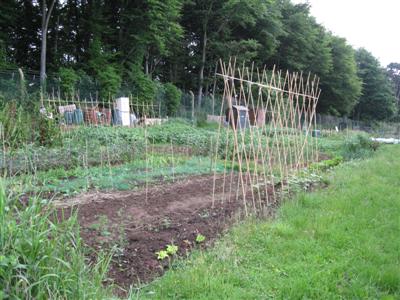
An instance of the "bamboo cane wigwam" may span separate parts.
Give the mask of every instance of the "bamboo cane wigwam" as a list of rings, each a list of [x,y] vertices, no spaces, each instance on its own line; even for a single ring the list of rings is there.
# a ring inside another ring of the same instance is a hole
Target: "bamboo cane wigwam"
[[[257,68],[253,65],[249,66],[243,65],[237,66],[235,60],[231,60],[227,63],[220,61],[220,69],[216,75],[223,92],[220,115],[226,122],[220,123],[214,150],[214,182],[213,205],[217,201],[243,201],[244,210],[247,215],[251,211],[257,212],[271,205],[285,192],[290,190],[290,178],[299,170],[318,160],[318,155],[316,121],[316,108],[320,94],[319,79],[315,76],[278,71],[275,67],[271,70]],[[221,163],[221,157],[224,165],[223,178],[222,197],[216,197],[216,166]]]

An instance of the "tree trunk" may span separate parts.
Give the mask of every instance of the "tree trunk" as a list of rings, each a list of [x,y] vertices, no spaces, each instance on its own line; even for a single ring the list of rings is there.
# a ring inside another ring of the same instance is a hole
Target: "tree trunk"
[[[145,55],[145,73],[148,77],[149,75],[149,55],[148,51]]]
[[[204,72],[206,60],[206,55],[207,35],[207,31],[205,26],[204,35],[203,33],[202,52],[202,57],[199,75],[199,81],[198,100],[198,107],[200,110],[202,99],[203,86],[204,78]]]
[[[41,51],[40,72],[40,80],[42,92],[43,94],[43,89],[46,78],[46,60],[47,38],[47,34],[50,17],[55,4],[56,0],[52,0],[51,4],[49,9],[47,10],[46,0],[42,0],[42,26],[41,31],[42,29]]]
[[[55,40],[55,45],[54,50],[56,61],[58,60],[58,35],[59,29],[60,17],[58,14],[57,19],[56,30],[55,35],[56,33]]]

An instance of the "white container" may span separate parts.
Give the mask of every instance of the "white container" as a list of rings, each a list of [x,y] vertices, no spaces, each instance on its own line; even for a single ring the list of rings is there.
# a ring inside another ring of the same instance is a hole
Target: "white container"
[[[124,126],[130,126],[131,121],[130,120],[130,115],[129,98],[127,97],[120,97],[115,100],[116,102],[116,109],[118,109],[120,115],[121,125]]]

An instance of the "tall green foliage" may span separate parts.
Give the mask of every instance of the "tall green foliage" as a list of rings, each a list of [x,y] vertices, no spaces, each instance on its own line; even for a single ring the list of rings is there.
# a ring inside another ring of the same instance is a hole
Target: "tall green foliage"
[[[58,222],[54,210],[39,199],[31,199],[29,205],[23,208],[18,208],[14,199],[8,199],[1,184],[0,192],[0,299],[106,299],[108,291],[102,285],[109,260],[100,258],[98,263],[93,267],[87,267],[85,260],[81,240],[79,236],[79,229],[76,214],[65,221]]]
[[[59,75],[61,91],[65,97],[69,98],[73,98],[75,94],[76,86],[77,83],[79,79],[79,77],[74,70],[75,69],[62,67],[59,70]]]
[[[155,98],[156,94],[156,86],[155,82],[150,79],[146,74],[144,74],[140,67],[136,65],[133,65],[129,73],[128,72],[129,80],[133,83],[134,87],[133,92],[133,96],[137,99],[139,103],[146,104],[152,104]]]
[[[114,55],[107,50],[102,44],[99,38],[95,37],[91,42],[89,49],[89,59],[88,63],[89,67],[89,70],[98,81],[99,82],[100,96],[103,100],[107,100],[114,97],[118,92],[121,85],[122,78],[114,61]]]
[[[0,113],[0,118],[2,137],[4,141],[7,148],[16,148],[23,144],[31,141],[31,126],[30,115],[26,113],[21,105],[18,105],[16,101],[7,102]]]
[[[181,0],[149,0],[127,1],[93,0],[89,1],[67,0],[58,1],[50,20],[48,36],[48,73],[57,72],[61,66],[85,71],[90,81],[98,83],[85,96],[97,90],[102,98],[114,97],[120,91],[137,95],[146,103],[153,101],[155,90],[153,80],[172,83],[184,91],[192,91],[197,94],[198,104],[202,105],[202,96],[212,93],[216,61],[221,58],[225,60],[234,55],[239,63],[246,61],[255,61],[257,65],[267,64],[270,69],[275,64],[277,68],[316,74],[319,78],[323,90],[318,108],[319,112],[350,116],[361,95],[361,82],[358,77],[353,48],[342,39],[331,34],[311,16],[309,4],[295,4],[290,0],[200,0],[187,1]],[[40,46],[40,28],[41,13],[36,0],[5,0],[0,11],[0,39],[5,43],[0,55],[0,69],[5,54],[7,62],[29,69],[38,69]],[[62,89],[71,94],[71,85],[68,78]],[[393,74],[394,65],[387,70]],[[85,86],[80,92],[89,89]],[[396,78],[391,76],[393,83]]]
[[[0,112],[1,139],[3,137],[6,148],[13,149],[20,148],[26,144],[34,143],[41,146],[53,146],[60,145],[62,141],[61,132],[60,128],[54,119],[48,117],[38,113],[39,111],[39,103],[32,107],[19,103],[16,101],[8,101],[4,106]]]
[[[174,116],[174,114],[178,111],[181,101],[182,93],[176,86],[171,83],[166,83],[164,86],[165,94],[165,98],[167,111],[167,115],[170,116]]]
[[[362,93],[359,102],[355,108],[355,114],[358,118],[370,120],[373,119],[380,120],[389,119],[396,113],[396,101],[393,89],[390,82],[387,77],[386,71],[382,69],[377,59],[365,49],[359,49],[356,53],[356,58],[358,66],[358,74],[363,83],[362,88]]]
[[[354,50],[348,45],[344,39],[334,36],[330,37],[330,45],[332,53],[332,70],[322,78],[322,88],[323,92],[318,109],[323,112],[327,112],[336,115],[349,115],[357,103],[361,93],[361,81],[357,74],[357,67],[354,54]]]
[[[397,106],[397,111],[398,113],[396,117],[399,121],[400,119],[400,63],[390,63],[387,67],[387,73],[394,89],[394,94],[396,98]]]
[[[100,88],[100,96],[103,100],[107,100],[116,96],[118,92],[121,85],[122,80],[120,75],[115,67],[111,65],[106,65],[105,67],[97,72],[97,79],[99,80]]]

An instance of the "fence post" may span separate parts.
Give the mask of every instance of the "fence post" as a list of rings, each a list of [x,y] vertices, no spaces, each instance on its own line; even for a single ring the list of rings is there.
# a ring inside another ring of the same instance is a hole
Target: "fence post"
[[[192,103],[192,107],[191,118],[193,122],[194,120],[194,113],[195,105],[194,98],[195,100],[194,95],[195,94],[191,91],[189,91],[190,95],[191,95]]]

